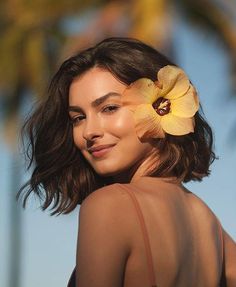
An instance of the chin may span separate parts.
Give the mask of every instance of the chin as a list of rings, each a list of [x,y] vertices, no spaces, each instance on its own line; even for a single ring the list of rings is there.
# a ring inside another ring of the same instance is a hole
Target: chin
[[[97,170],[99,169],[94,169],[97,174],[103,177],[109,177],[114,176],[120,173],[121,171],[122,173],[122,171],[115,169],[109,169],[105,170],[107,169],[99,170],[101,169]]]
[[[95,166],[93,167],[96,173],[102,177],[112,177],[117,178],[121,177],[125,178],[129,178],[129,175],[133,173],[136,170],[137,166],[132,164],[123,165],[119,166],[117,164],[114,166],[111,165],[107,166],[104,163],[101,168]]]

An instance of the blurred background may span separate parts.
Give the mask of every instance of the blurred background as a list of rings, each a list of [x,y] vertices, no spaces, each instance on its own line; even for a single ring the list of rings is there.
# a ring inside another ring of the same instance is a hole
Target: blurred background
[[[19,131],[24,119],[38,100],[44,97],[44,92],[51,77],[63,60],[81,49],[110,36],[125,36],[138,38],[154,46],[170,58],[185,70],[197,88],[206,117],[213,129],[215,137],[215,149],[219,159],[213,163],[211,176],[198,183],[190,183],[186,186],[203,199],[216,214],[227,231],[236,241],[236,190],[235,186],[236,136],[236,0],[127,0],[123,1],[93,0],[7,0],[0,2],[0,181],[1,185],[0,210],[0,287],[34,287],[49,286],[62,287],[66,286],[71,272],[75,265],[75,257],[79,207],[72,214],[51,217],[49,212],[42,212],[38,200],[32,196],[25,211],[15,200],[16,193],[22,183],[29,178],[19,140]]]

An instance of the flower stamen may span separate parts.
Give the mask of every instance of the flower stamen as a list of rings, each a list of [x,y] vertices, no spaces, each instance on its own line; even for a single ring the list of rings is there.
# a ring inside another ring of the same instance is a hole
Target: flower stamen
[[[163,116],[169,113],[170,111],[170,109],[171,103],[169,99],[166,99],[162,97],[161,97],[156,100],[158,101],[155,101],[152,105],[156,112],[161,116]]]

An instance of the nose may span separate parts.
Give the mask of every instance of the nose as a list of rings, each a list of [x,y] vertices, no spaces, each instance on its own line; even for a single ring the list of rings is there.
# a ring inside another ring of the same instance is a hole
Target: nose
[[[88,141],[91,141],[96,139],[97,138],[103,137],[104,131],[103,132],[103,127],[99,119],[98,118],[94,119],[88,119],[88,117],[84,126],[83,133],[83,138]]]

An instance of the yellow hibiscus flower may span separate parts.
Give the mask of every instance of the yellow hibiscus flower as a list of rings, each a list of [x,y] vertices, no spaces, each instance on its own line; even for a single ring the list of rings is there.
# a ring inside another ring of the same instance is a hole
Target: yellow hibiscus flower
[[[124,105],[129,105],[134,114],[137,134],[140,139],[160,138],[164,138],[166,133],[173,135],[184,135],[194,131],[194,124],[195,126],[194,116],[199,108],[199,100],[195,89],[191,84],[187,76],[183,70],[175,66],[167,65],[159,70],[157,77],[157,81],[154,82],[147,78],[143,78],[139,79],[127,87],[124,92],[122,99]]]

